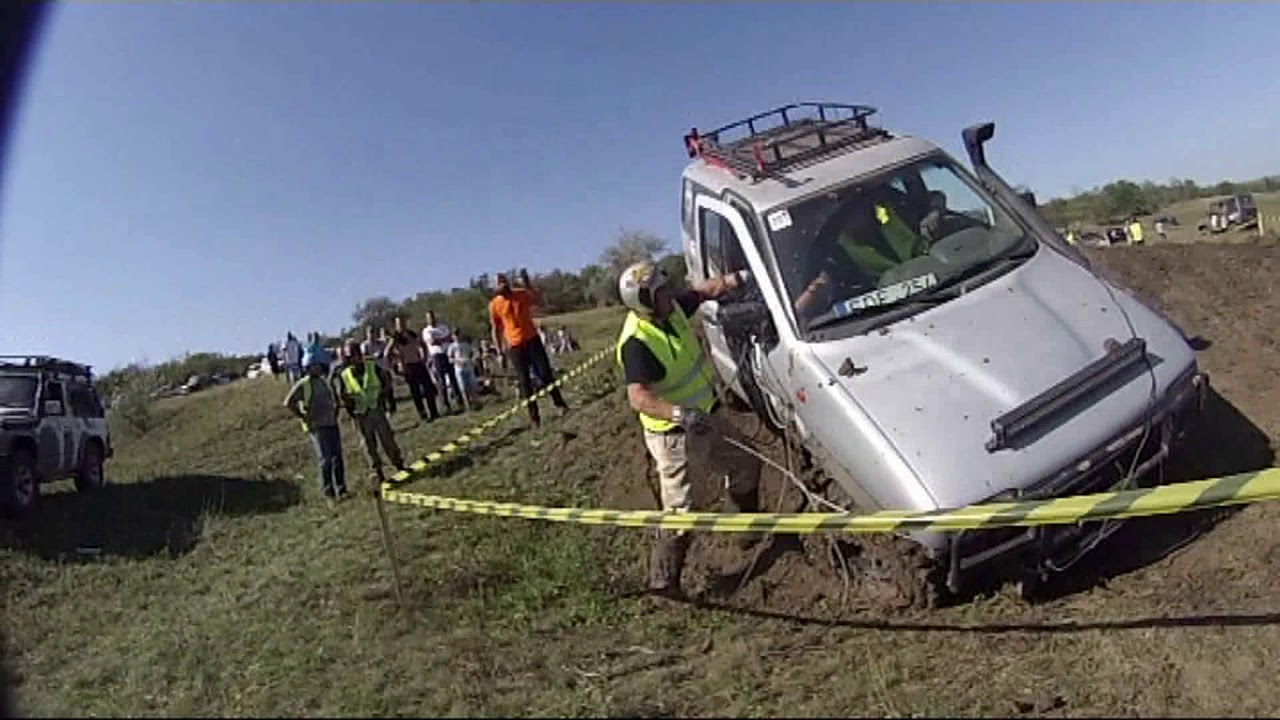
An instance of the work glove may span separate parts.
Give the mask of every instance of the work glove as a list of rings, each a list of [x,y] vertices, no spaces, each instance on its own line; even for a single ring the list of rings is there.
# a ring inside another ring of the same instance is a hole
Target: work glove
[[[709,416],[705,413],[695,408],[684,408],[678,407],[676,413],[676,422],[688,433],[702,435],[710,429]]]

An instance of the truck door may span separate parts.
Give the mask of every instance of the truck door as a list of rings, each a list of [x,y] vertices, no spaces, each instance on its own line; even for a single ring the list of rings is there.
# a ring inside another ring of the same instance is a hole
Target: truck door
[[[75,449],[67,446],[73,444],[72,432],[68,422],[68,411],[63,383],[59,381],[49,381],[44,386],[41,398],[39,411],[41,416],[38,447],[37,469],[41,476],[47,478],[57,477],[66,472],[68,465],[66,458],[68,452]]]
[[[69,453],[70,461],[75,468],[79,468],[89,438],[103,438],[105,434],[105,425],[100,405],[92,388],[85,383],[73,382],[68,388],[68,394],[71,416],[68,420],[73,432],[74,452]]]
[[[713,301],[704,302],[700,310],[710,358],[718,376],[735,394],[762,414],[775,426],[780,426],[787,389],[774,386],[788,347],[795,339],[780,298],[770,284],[770,274],[740,211],[728,203],[700,194],[696,199],[690,231],[694,236],[698,265],[691,279],[704,279],[746,268],[752,273],[755,289],[768,309],[776,339],[768,349],[746,337],[729,337],[717,319],[720,303]]]
[[[723,203],[705,196],[698,196],[695,206],[695,226],[697,231],[700,275],[699,280],[716,277],[747,268],[738,234],[734,228],[733,218],[742,223],[735,210]],[[735,353],[736,346],[731,346],[723,328],[717,320],[718,301],[708,299],[700,308],[710,356],[718,376],[740,397],[746,397],[738,380],[738,364],[740,351]]]

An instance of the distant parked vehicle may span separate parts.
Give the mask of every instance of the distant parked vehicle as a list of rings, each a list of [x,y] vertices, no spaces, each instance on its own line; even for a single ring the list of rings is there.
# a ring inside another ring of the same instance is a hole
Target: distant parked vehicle
[[[1258,220],[1258,213],[1255,201],[1252,194],[1244,193],[1210,202],[1207,217],[1199,223],[1198,228],[1199,232],[1213,234],[1223,232],[1232,227],[1243,229],[1255,227]]]
[[[206,388],[215,383],[210,376],[198,374],[193,374],[188,379],[178,390],[182,394],[190,394]]]
[[[83,492],[96,490],[105,483],[103,464],[113,453],[104,410],[89,366],[46,356],[0,356],[0,508],[11,514],[20,516],[30,511],[37,501],[41,484],[73,476],[77,489]]]

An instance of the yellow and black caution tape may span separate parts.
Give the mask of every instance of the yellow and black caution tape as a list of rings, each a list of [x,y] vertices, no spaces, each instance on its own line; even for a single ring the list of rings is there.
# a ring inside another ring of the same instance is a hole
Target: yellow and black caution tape
[[[921,512],[886,511],[869,514],[839,513],[752,513],[732,514],[668,511],[635,511],[546,507],[453,498],[393,490],[389,484],[382,485],[383,499],[392,502],[468,513],[582,524],[628,527],[650,527],[717,532],[753,532],[803,534],[823,532],[874,533],[991,529],[1003,527],[1072,524],[1084,521],[1126,518],[1184,512],[1201,509],[1280,499],[1280,468],[1270,468],[1259,471],[1158,487],[1046,499],[974,505],[958,509]]]
[[[483,435],[518,412],[527,405],[548,396],[551,391],[587,372],[592,366],[614,353],[616,349],[612,345],[589,356],[584,362],[560,375],[554,382],[541,388],[527,399],[522,399],[505,411],[468,430],[436,451],[429,453],[423,458],[410,464],[404,471],[397,472],[389,477],[384,489],[393,485],[405,483],[425,473],[430,465],[440,463],[449,456],[462,451],[475,442]]]

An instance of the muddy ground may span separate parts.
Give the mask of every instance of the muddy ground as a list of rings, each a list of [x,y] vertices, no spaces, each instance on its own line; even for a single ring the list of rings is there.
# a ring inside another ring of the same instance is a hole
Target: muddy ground
[[[1054,580],[1034,603],[1025,602],[1009,583],[942,610],[887,613],[857,607],[845,593],[847,581],[826,564],[820,544],[781,540],[755,560],[730,545],[731,536],[700,536],[690,555],[685,584],[692,604],[799,622],[811,630],[785,641],[826,643],[863,638],[865,632],[902,631],[872,642],[901,644],[905,656],[940,673],[953,673],[958,657],[977,657],[1000,635],[1026,636],[998,641],[1011,663],[1030,662],[1041,680],[1028,699],[990,706],[1001,712],[1053,714],[1105,711],[1144,714],[1280,712],[1280,695],[1263,675],[1280,649],[1280,597],[1275,580],[1280,562],[1280,503],[1263,503],[1245,508],[1130,521],[1070,574]],[[1186,333],[1214,387],[1203,419],[1164,470],[1167,482],[1191,480],[1272,466],[1280,428],[1280,360],[1275,353],[1280,302],[1275,279],[1280,268],[1280,250],[1269,245],[1246,244],[1119,247],[1089,251],[1102,273],[1160,307]],[[614,499],[633,507],[653,507],[646,488],[617,489]],[[766,473],[766,509],[773,510],[783,480],[773,472]],[[636,442],[626,460],[643,463],[643,450]],[[782,446],[774,441],[769,456],[782,460]],[[1060,644],[1073,646],[1073,652],[1045,652]],[[1072,654],[1091,669],[1070,668]],[[1057,688],[1045,690],[1045,678],[1056,681]],[[714,492],[701,500],[715,507]],[[781,638],[759,641],[772,648]],[[990,656],[976,665],[990,667]]]

